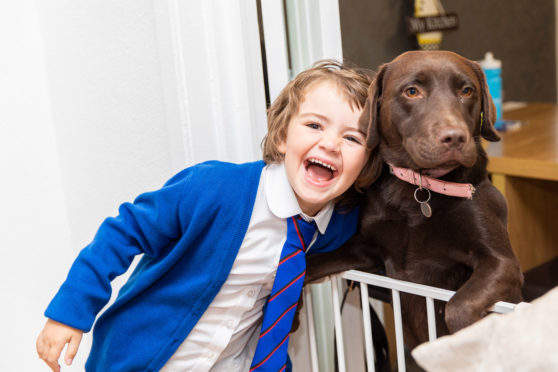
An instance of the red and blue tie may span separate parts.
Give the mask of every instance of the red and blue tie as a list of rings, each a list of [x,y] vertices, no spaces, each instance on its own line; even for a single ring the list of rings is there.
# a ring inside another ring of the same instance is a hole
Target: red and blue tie
[[[311,241],[316,230],[315,222],[308,222],[299,217],[292,217],[287,220],[287,239],[283,247],[272,290],[265,306],[261,331],[250,371],[282,371],[286,368],[288,340],[295,312],[302,289],[306,268],[305,252],[308,245]]]

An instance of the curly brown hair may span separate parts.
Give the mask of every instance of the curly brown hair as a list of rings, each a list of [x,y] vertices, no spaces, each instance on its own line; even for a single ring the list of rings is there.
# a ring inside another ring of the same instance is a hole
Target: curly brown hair
[[[286,140],[288,126],[292,118],[297,114],[300,107],[310,86],[316,83],[325,81],[332,82],[339,88],[340,92],[346,96],[351,108],[363,109],[368,96],[368,89],[372,81],[372,73],[368,70],[349,66],[334,60],[323,60],[317,62],[310,68],[300,73],[284,87],[267,111],[268,132],[262,142],[263,160],[267,163],[278,163],[284,160],[284,155],[278,149],[280,144]],[[350,207],[355,204],[359,194],[374,181],[377,176],[376,167],[373,166],[373,160],[370,156],[354,184],[349,190],[336,200],[336,205]],[[360,130],[364,133],[368,133],[368,122],[359,121]]]

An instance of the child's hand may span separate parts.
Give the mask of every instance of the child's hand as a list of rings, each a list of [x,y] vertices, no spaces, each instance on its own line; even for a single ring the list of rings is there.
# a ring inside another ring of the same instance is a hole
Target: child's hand
[[[60,372],[60,367],[58,360],[65,345],[68,344],[64,359],[66,364],[70,365],[77,352],[83,333],[82,331],[55,321],[50,319],[48,319],[43,329],[37,339],[36,346],[39,357],[44,360],[51,369],[56,372]]]

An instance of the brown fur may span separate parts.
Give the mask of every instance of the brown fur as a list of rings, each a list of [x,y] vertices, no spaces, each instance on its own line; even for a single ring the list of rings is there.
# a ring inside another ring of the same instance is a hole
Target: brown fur
[[[457,291],[455,295],[445,306],[437,302],[438,335],[454,332],[482,318],[496,301],[520,302],[523,278],[518,261],[512,252],[507,231],[507,206],[504,198],[490,182],[486,172],[487,156],[480,143],[480,137],[496,142],[500,138],[494,130],[495,108],[489,95],[484,75],[478,64],[451,52],[406,52],[381,68],[369,90],[369,96],[361,120],[369,124],[368,144],[375,159],[379,177],[366,192],[357,234],[337,251],[307,257],[307,283],[351,268],[371,272],[384,271],[390,277]],[[457,168],[440,178],[447,181],[473,184],[476,190],[472,200],[432,193],[430,203],[433,212],[431,218],[424,217],[412,195],[417,187],[398,179],[389,172],[387,162],[397,166],[417,170],[458,164]],[[406,344],[411,347],[428,340],[425,302],[423,298],[403,294],[401,299]],[[410,86],[420,91],[420,97],[408,96]],[[467,87],[472,88],[472,94],[468,95]],[[484,117],[481,128],[481,111]]]

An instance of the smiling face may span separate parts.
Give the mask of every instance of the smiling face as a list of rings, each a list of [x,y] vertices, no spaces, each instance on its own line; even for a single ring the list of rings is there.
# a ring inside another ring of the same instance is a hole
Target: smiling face
[[[331,201],[347,191],[357,178],[367,160],[366,135],[359,129],[358,120],[362,110],[351,106],[345,96],[333,82],[323,81],[310,85],[297,113],[289,122],[286,139],[279,145],[279,151],[284,154],[284,161],[288,179],[303,212],[310,216],[314,215]]]

